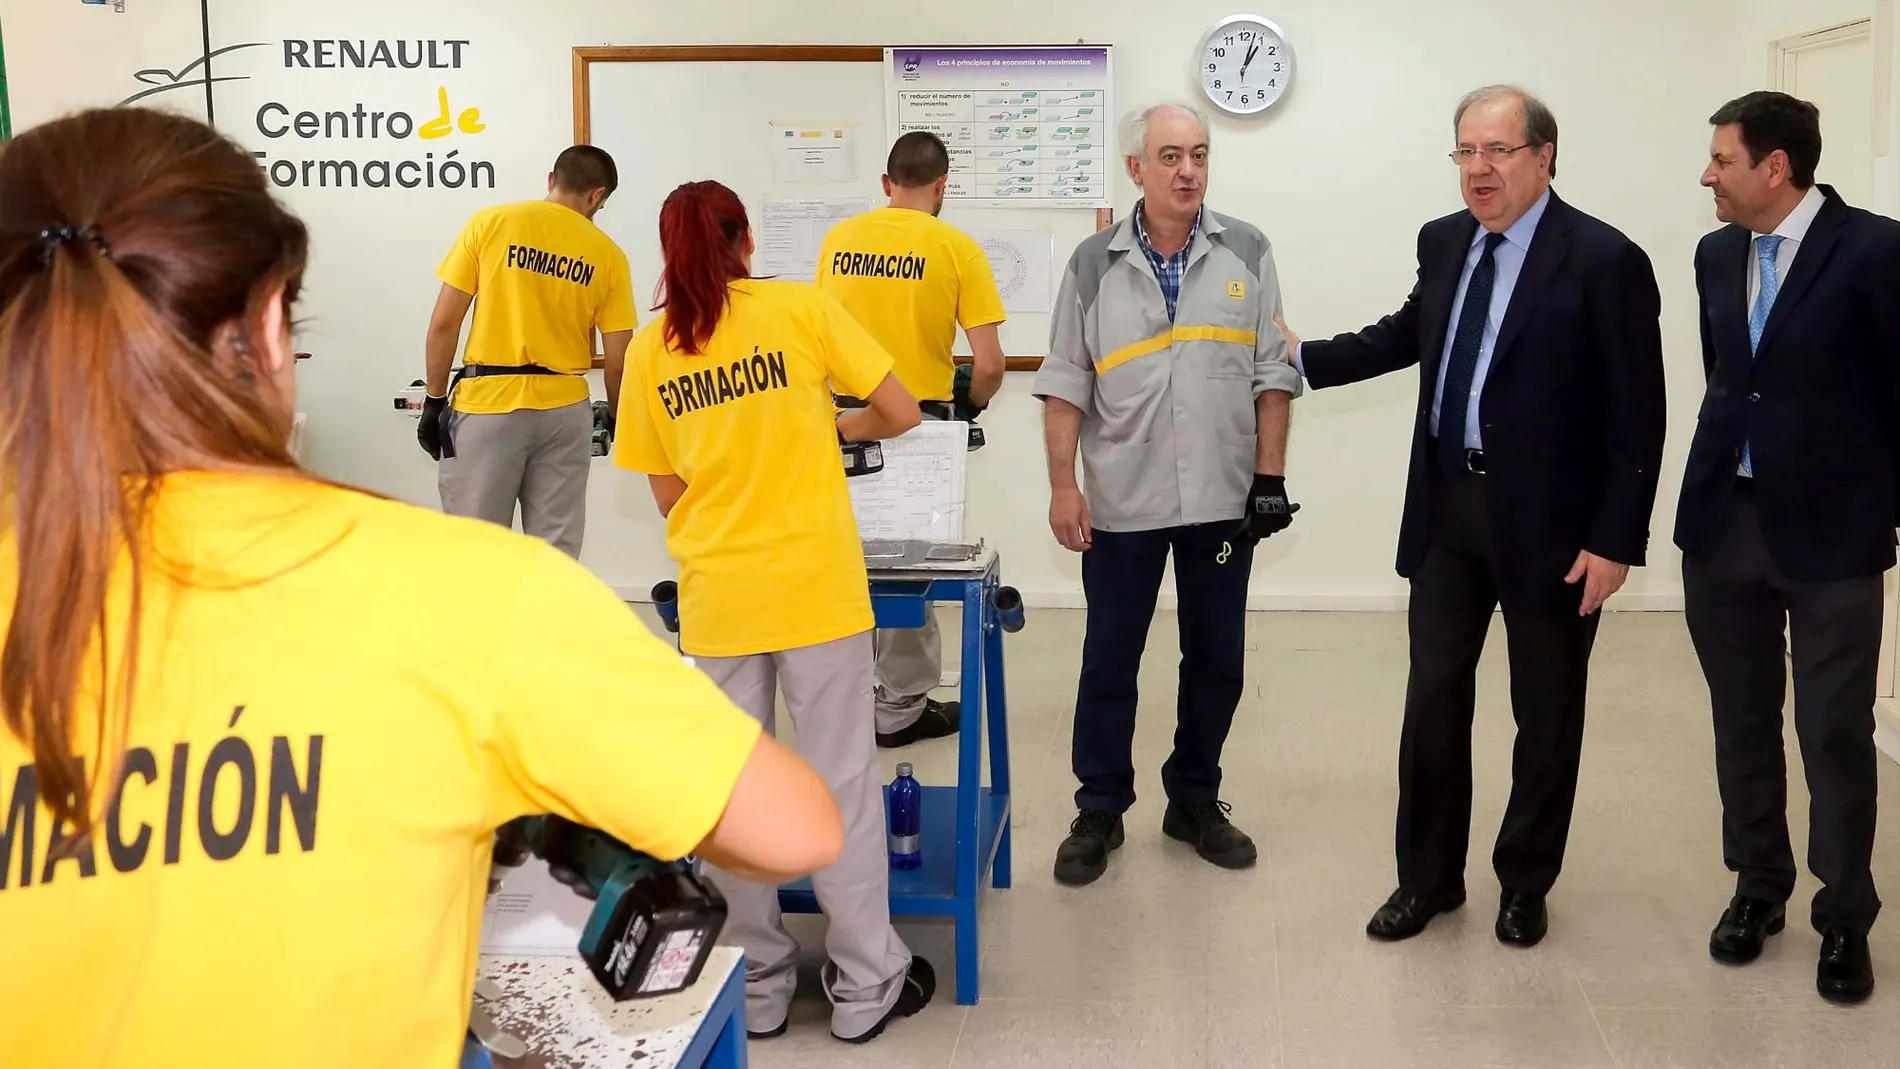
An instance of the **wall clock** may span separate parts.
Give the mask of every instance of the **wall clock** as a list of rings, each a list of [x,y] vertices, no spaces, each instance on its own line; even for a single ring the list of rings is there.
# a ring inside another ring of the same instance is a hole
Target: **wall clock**
[[[1257,115],[1279,102],[1294,78],[1294,56],[1280,27],[1262,16],[1239,13],[1220,20],[1202,40],[1198,61],[1201,87],[1208,100],[1221,111],[1236,115]]]

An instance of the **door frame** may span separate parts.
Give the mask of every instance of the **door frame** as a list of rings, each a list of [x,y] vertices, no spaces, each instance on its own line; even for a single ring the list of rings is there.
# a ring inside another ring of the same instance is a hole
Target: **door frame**
[[[1787,36],[1770,42],[1768,48],[1768,82],[1771,89],[1784,90],[1791,79],[1795,59],[1801,53],[1872,38],[1874,33],[1874,18],[1868,17],[1810,32]],[[1876,97],[1882,77],[1876,70]]]

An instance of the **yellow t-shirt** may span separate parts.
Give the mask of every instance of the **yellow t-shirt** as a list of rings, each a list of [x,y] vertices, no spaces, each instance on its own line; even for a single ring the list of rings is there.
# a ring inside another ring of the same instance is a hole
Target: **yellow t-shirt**
[[[886,206],[833,225],[822,245],[815,284],[838,300],[893,357],[895,377],[920,401],[951,401],[955,369],[952,352],[957,324],[966,330],[1006,320],[1004,308],[986,255],[969,235],[925,212]]]
[[[649,630],[602,584],[556,549],[498,527],[289,478],[202,474],[170,477],[161,492],[156,548],[201,582],[190,590],[149,578],[146,627],[120,797],[76,859],[50,860],[51,815],[35,803],[31,753],[0,726],[0,999],[5,1065],[87,1069],[251,1069],[255,1067],[454,1069],[464,1046],[494,828],[516,816],[548,811],[603,830],[663,860],[691,852],[717,824],[760,728]],[[0,531],[0,614],[11,614],[18,571],[10,536]],[[79,745],[89,771],[100,763],[89,716]]]
[[[892,358],[836,302],[806,283],[740,280],[729,287],[730,305],[701,354],[687,355],[667,346],[662,316],[634,337],[626,362],[614,459],[637,473],[678,475],[688,487],[668,517],[667,548],[679,566],[681,649],[695,656],[738,656],[800,648],[857,634],[873,626],[863,548],[846,484],[828,380],[865,397],[891,372]]]
[[[453,408],[468,413],[503,413],[519,409],[552,409],[589,400],[585,374],[592,367],[595,329],[603,333],[633,330],[638,324],[627,257],[606,233],[575,210],[547,201],[529,201],[485,209],[470,219],[438,270],[439,280],[477,298],[463,360],[466,364],[539,365],[564,373],[560,376],[516,375],[464,379],[454,389]]]

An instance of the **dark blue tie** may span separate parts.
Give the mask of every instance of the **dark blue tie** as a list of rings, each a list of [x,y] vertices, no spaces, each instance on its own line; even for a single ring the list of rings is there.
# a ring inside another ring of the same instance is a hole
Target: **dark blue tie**
[[[1439,458],[1446,471],[1452,473],[1466,471],[1465,444],[1469,401],[1481,350],[1485,325],[1489,314],[1496,274],[1495,250],[1505,240],[1502,233],[1488,233],[1481,257],[1470,278],[1460,313],[1441,395],[1438,425]]]

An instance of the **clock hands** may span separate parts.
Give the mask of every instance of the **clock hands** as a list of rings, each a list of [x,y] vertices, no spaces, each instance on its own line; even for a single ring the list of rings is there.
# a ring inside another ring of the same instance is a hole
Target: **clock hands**
[[[1240,69],[1239,77],[1244,81],[1245,74],[1253,59],[1257,56],[1260,45],[1257,39],[1249,47]]]

